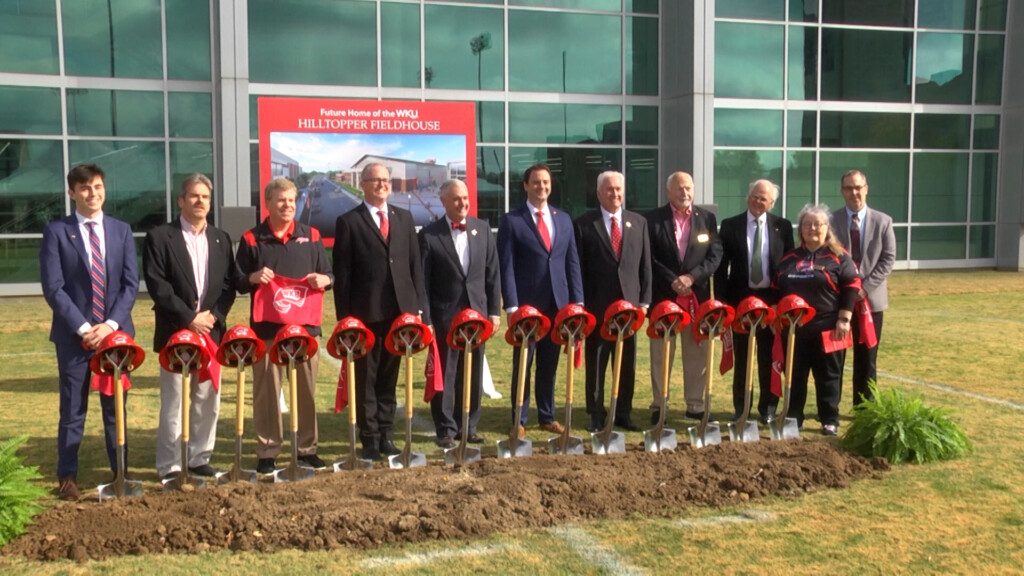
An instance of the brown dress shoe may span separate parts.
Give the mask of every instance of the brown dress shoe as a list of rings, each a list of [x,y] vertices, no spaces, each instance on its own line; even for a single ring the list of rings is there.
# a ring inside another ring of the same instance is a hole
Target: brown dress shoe
[[[548,423],[543,423],[539,425],[539,429],[556,434],[560,434],[564,431],[564,427],[557,421],[553,421]]]
[[[72,476],[59,478],[59,499],[66,501],[76,501],[80,500],[80,493],[77,484],[76,477]]]

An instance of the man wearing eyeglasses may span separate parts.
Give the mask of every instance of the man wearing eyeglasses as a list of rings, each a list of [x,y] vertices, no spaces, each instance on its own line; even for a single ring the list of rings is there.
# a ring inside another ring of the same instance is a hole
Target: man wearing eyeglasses
[[[867,301],[876,341],[880,342],[882,329],[883,313],[888,306],[887,291],[887,278],[892,270],[896,254],[896,245],[891,216],[868,207],[866,201],[869,189],[865,175],[858,170],[850,170],[841,177],[841,191],[846,205],[832,213],[832,225],[837,238],[850,253],[860,272],[862,284],[858,294],[857,314],[852,329],[853,345],[853,403],[855,407],[865,400],[874,400],[867,384],[876,378],[877,345],[869,346],[861,331],[872,329],[870,325],[862,326],[860,315],[863,299]]]

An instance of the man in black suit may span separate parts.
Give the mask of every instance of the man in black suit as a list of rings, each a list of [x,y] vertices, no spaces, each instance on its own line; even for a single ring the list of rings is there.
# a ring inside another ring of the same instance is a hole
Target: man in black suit
[[[407,211],[387,204],[392,186],[388,169],[384,164],[370,163],[361,172],[360,186],[364,194],[364,203],[337,218],[333,259],[333,267],[337,283],[334,294],[337,319],[353,316],[361,320],[374,334],[377,343],[369,354],[356,362],[355,401],[360,402],[357,412],[363,458],[372,459],[400,453],[392,441],[394,417],[397,406],[395,391],[401,359],[387,352],[384,343],[391,324],[396,317],[405,312],[420,315],[425,308],[421,260],[412,215]]]
[[[710,279],[721,261],[722,249],[714,214],[693,205],[694,187],[691,175],[685,172],[675,172],[669,176],[666,185],[667,204],[649,213],[647,218],[650,237],[653,278],[652,288],[653,304],[666,300],[674,300],[693,316],[699,304],[711,297]],[[702,416],[705,408],[703,399],[707,346],[707,340],[697,342],[691,329],[680,333],[684,374],[684,392],[687,417],[696,419]],[[661,378],[662,344],[652,339],[650,351],[653,399],[650,407],[652,424],[657,422],[662,386]],[[675,343],[673,338],[669,353],[674,357]],[[671,378],[671,358],[669,362]]]
[[[624,193],[624,177],[620,172],[606,171],[597,177],[597,197],[601,208],[587,212],[579,217],[574,224],[583,282],[585,308],[600,318],[611,303],[624,299],[646,311],[651,301],[651,269],[650,246],[646,220],[639,214],[623,209]],[[586,372],[586,408],[591,417],[588,430],[595,432],[603,427],[607,416],[604,395],[605,372],[615,343],[604,340],[596,330],[587,339],[585,354]],[[615,425],[630,431],[642,430],[631,419],[635,374],[636,337],[625,340],[623,348],[619,394],[617,399]]]
[[[723,220],[719,234],[723,249],[722,261],[714,275],[720,301],[735,307],[748,296],[755,296],[773,306],[778,300],[777,292],[771,288],[771,279],[775,277],[780,258],[794,248],[793,226],[790,221],[770,213],[779,195],[778,187],[769,180],[761,179],[750,184],[747,200],[747,210],[735,216]],[[759,384],[758,411],[762,424],[774,418],[778,397],[771,393],[772,357],[773,334],[768,326],[758,328],[756,335],[758,378]],[[734,412],[737,419],[744,409],[746,375],[746,362],[750,335],[733,332],[734,367],[733,378],[733,394]]]
[[[445,338],[455,315],[468,307],[488,317],[497,331],[500,320],[500,284],[496,245],[487,222],[468,216],[470,205],[467,187],[462,181],[454,179],[443,182],[440,188],[440,198],[446,215],[420,230],[419,239],[424,281],[428,303],[424,316],[425,322],[433,326],[439,349],[444,380],[444,391],[434,396],[431,402],[431,412],[437,434],[437,444],[444,448],[455,447],[454,438],[461,433],[464,372],[464,356],[457,350],[449,349]],[[477,431],[482,383],[484,350],[482,346],[474,352],[472,366],[471,399],[467,437],[469,443],[484,443]]]
[[[215,349],[224,334],[226,317],[235,299],[235,263],[229,234],[206,223],[211,204],[212,182],[204,175],[196,172],[183,181],[177,203],[181,213],[179,219],[151,230],[146,236],[143,255],[143,271],[149,293],[154,302],[155,319],[154,350],[160,351],[173,333],[186,328],[200,335]],[[217,472],[208,464],[214,447],[219,406],[219,395],[211,378],[191,386],[188,466],[190,473],[201,476],[214,476]],[[161,403],[156,443],[156,470],[161,479],[175,478],[181,471],[181,374],[160,368]]]

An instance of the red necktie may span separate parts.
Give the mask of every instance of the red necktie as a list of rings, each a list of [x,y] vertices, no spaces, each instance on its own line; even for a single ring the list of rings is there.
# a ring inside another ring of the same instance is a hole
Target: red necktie
[[[105,269],[99,239],[95,230],[96,222],[86,222],[89,230],[90,260],[90,270],[92,293],[92,319],[94,323],[102,322],[105,318]]]
[[[380,232],[382,236],[386,243],[389,241],[389,222],[386,213],[382,210],[378,210],[378,214],[380,218]]]
[[[543,243],[547,251],[551,251],[551,242],[548,229],[543,217],[543,212],[539,210],[536,212],[537,218],[537,227]]]
[[[862,257],[861,250],[859,214],[853,213],[851,220],[850,238],[851,244],[851,256],[855,263],[859,265]]]
[[[465,231],[467,230],[467,225],[464,223],[454,223],[454,222],[451,224],[452,230],[456,230]]]
[[[621,258],[621,251],[622,237],[621,230],[616,217],[612,216],[611,219],[611,230],[610,234],[612,247],[617,259]]]

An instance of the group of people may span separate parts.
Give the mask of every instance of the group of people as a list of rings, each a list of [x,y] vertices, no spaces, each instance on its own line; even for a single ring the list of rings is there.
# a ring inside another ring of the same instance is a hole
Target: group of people
[[[374,334],[376,343],[356,364],[352,386],[363,458],[376,459],[400,453],[393,440],[399,358],[386,352],[384,342],[392,321],[403,312],[416,315],[436,333],[445,389],[430,401],[438,446],[451,448],[462,431],[463,354],[447,347],[444,336],[457,312],[471,307],[499,327],[502,307],[509,314],[529,304],[551,319],[568,303],[580,304],[600,318],[610,303],[623,299],[644,310],[660,301],[673,300],[692,313],[718,289],[718,298],[733,306],[752,294],[772,304],[786,294],[799,294],[818,311],[815,319],[797,332],[792,404],[802,425],[808,373],[813,372],[823,433],[836,434],[844,352],[824,352],[822,330],[832,330],[840,340],[851,330],[857,342],[863,322],[851,322],[857,301],[867,300],[877,341],[886,304],[886,280],[896,255],[891,218],[866,206],[868,188],[864,174],[854,170],[841,177],[846,207],[831,213],[823,206],[805,206],[798,219],[799,246],[794,248],[793,224],[770,213],[779,189],[766,179],[751,184],[745,213],[724,220],[720,231],[713,213],[694,205],[694,182],[687,172],[671,173],[665,186],[668,203],[645,216],[625,209],[625,177],[617,171],[601,172],[596,182],[599,207],[575,219],[549,203],[552,170],[543,164],[532,165],[522,176],[527,201],[501,217],[496,240],[487,222],[470,216],[469,191],[461,180],[447,180],[439,189],[445,216],[416,232],[410,212],[388,204],[392,181],[386,165],[373,163],[362,168],[363,203],[337,218],[331,261],[318,230],[295,220],[297,188],[288,178],[275,178],[263,189],[267,218],[241,236],[236,251],[228,234],[207,223],[214,186],[202,173],[185,178],[177,198],[180,218],[149,231],[144,242],[143,273],[155,313],[154,350],[161,350],[176,330],[190,329],[213,347],[223,336],[236,293],[251,293],[250,324],[258,337],[270,342],[287,319],[263,315],[257,296],[268,287],[288,283],[321,295],[332,287],[336,318],[357,317]],[[46,226],[40,254],[43,293],[53,312],[51,338],[57,350],[60,394],[57,472],[61,499],[78,500],[77,469],[90,386],[89,359],[107,335],[118,330],[134,336],[131,313],[140,283],[130,226],[103,213],[105,182],[101,167],[86,163],[70,170],[66,182],[76,213]],[[258,473],[272,473],[282,448],[281,372],[266,356],[253,366],[253,409]],[[527,353],[526,393],[516,432],[524,438],[529,413],[531,364],[537,360],[533,390],[539,428],[557,434],[564,430],[555,417],[554,388],[560,348],[550,339],[514,349],[512,383],[518,382],[518,354]],[[187,466],[191,475],[214,476],[211,464],[219,405],[219,373],[211,369],[192,388]],[[156,472],[165,481],[181,474],[181,375],[160,368],[161,406],[156,445]],[[304,464],[320,470],[315,394],[318,354],[297,367],[298,455]],[[594,331],[585,345],[587,429],[595,431],[606,425],[605,376],[613,347]],[[705,412],[703,386],[707,343],[684,331],[677,336],[683,360],[685,415],[697,419]],[[614,425],[634,432],[641,429],[632,419],[637,338],[625,341]],[[757,408],[763,422],[774,417],[778,398],[770,392],[772,333],[764,327],[751,335],[757,341],[760,391]],[[854,344],[854,403],[869,398],[867,382],[875,377],[875,348]],[[484,443],[478,431],[483,352],[473,355],[468,442]],[[113,397],[100,395],[110,468],[115,468],[115,422]],[[661,387],[661,345],[651,345],[652,424],[657,420]],[[734,373],[734,410],[742,413],[746,364],[737,361]],[[322,335],[319,312],[297,322],[313,337]],[[735,354],[745,355],[750,337],[734,335]]]

